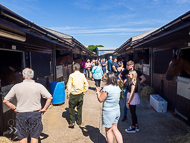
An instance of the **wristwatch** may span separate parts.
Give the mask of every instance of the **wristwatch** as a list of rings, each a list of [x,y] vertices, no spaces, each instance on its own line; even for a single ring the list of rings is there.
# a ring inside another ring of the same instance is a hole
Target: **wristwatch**
[[[15,111],[16,110],[16,106],[13,110]]]

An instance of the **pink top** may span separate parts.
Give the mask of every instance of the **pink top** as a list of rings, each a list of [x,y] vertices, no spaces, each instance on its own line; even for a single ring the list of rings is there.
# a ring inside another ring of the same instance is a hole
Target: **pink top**
[[[90,68],[91,67],[91,63],[86,63],[86,68]]]
[[[85,67],[85,62],[82,62],[82,67]]]
[[[134,93],[134,95],[132,101],[131,100],[130,105],[136,105],[140,104],[140,99],[138,93]],[[127,100],[128,100],[130,96],[130,92],[128,92],[127,95]]]

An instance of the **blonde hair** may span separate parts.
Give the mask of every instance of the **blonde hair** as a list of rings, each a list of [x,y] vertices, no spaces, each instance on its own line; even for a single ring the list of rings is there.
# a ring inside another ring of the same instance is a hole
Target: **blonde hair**
[[[134,83],[132,84],[136,85],[137,79],[137,72],[134,70],[130,70],[129,73],[130,73],[134,76],[133,77],[132,79],[129,79],[129,84]]]

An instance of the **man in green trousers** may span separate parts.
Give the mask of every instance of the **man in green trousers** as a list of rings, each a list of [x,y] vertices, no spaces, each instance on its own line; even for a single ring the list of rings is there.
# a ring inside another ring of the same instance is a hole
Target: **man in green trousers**
[[[77,119],[77,123],[81,128],[82,124],[82,111],[83,99],[83,95],[87,92],[88,88],[88,83],[84,75],[80,71],[80,64],[77,63],[73,65],[73,69],[74,73],[70,74],[69,79],[67,85],[67,95],[69,100],[69,104],[70,120],[69,128],[74,128],[75,122],[75,107],[77,106],[78,115]]]

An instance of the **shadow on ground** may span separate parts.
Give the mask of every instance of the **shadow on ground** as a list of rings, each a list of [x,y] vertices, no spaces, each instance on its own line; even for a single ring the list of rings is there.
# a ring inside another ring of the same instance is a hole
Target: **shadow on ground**
[[[94,87],[89,87],[89,90],[91,90],[95,91],[97,89]]]
[[[80,127],[80,129],[81,129],[83,134],[85,137],[89,136],[92,142],[95,143],[100,143],[98,142],[102,143],[106,143],[106,138],[101,134],[99,129],[89,125],[84,126],[86,127]],[[99,136],[97,139],[97,134]],[[100,140],[97,140],[98,139]]]
[[[69,108],[65,108],[66,111],[62,113],[62,117],[66,119],[69,125],[70,123],[70,119]],[[77,113],[79,112],[75,111],[75,121],[77,121]]]
[[[65,108],[66,111],[62,113],[62,117],[66,119],[69,125],[70,121],[69,112],[69,108]]]

